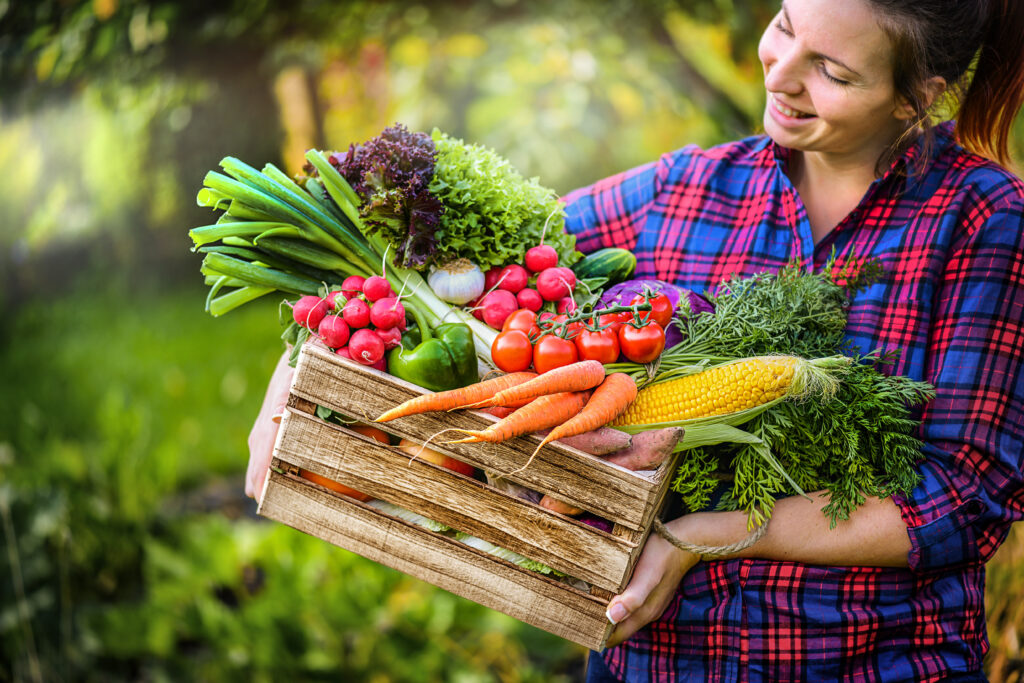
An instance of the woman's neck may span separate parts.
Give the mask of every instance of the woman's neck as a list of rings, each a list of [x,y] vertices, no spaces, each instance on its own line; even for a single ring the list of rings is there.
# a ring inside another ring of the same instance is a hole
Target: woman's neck
[[[874,163],[858,162],[838,162],[819,154],[794,151],[789,170],[789,176],[801,199],[807,212],[815,245],[819,242],[858,205],[876,176]]]

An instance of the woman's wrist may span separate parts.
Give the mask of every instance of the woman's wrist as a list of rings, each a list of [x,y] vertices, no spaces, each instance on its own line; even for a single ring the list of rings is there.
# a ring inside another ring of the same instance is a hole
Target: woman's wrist
[[[710,548],[721,548],[741,544],[750,537],[753,530],[748,527],[748,518],[746,513],[742,511],[730,512],[696,512],[685,515],[669,522],[665,525],[673,535],[685,543]],[[749,556],[753,550],[754,546],[730,553],[727,556],[738,557]],[[701,559],[720,559],[723,555],[711,555],[706,553],[701,555]]]

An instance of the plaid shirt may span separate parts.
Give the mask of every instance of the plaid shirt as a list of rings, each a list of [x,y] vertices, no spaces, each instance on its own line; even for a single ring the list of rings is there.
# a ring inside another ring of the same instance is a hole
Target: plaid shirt
[[[923,150],[916,144],[869,188],[861,203],[816,246],[805,209],[784,171],[789,151],[760,136],[703,151],[691,146],[566,196],[567,224],[582,252],[612,246],[629,248],[638,258],[636,277],[657,278],[703,292],[733,274],[746,276],[796,260],[820,270],[833,248],[841,258],[876,256],[885,266],[886,278],[855,297],[846,332],[860,350],[903,349],[893,372],[928,381],[937,388],[937,397],[924,409],[921,436],[926,445],[920,486],[899,503],[912,545],[908,569],[815,566],[797,563],[742,559],[701,562],[687,574],[664,615],[626,643],[603,653],[611,672],[630,681],[929,681],[957,677],[982,680],[982,659],[988,648],[984,615],[984,565],[1004,539],[1012,522],[1024,517],[1024,182],[992,163],[968,153],[952,140],[950,124],[939,125],[925,170],[907,177]]]

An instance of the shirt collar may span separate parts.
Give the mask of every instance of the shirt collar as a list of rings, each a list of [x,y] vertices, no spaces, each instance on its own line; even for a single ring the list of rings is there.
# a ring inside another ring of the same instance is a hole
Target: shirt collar
[[[929,167],[948,146],[955,143],[953,121],[946,121],[931,128],[932,142],[927,152],[924,151],[924,136],[920,135],[904,151],[901,155],[894,159],[886,171],[872,184],[876,186],[892,181],[902,183],[905,191],[909,191],[918,183]],[[763,164],[775,164],[780,171],[785,173],[793,151],[774,142],[769,136],[765,134],[759,156]],[[920,159],[923,153],[928,153],[928,159],[922,164]]]

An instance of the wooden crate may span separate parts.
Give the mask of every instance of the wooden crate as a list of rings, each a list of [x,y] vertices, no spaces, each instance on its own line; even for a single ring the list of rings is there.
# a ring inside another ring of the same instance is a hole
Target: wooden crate
[[[544,446],[528,467],[507,480],[556,497],[613,522],[610,533],[547,510],[486,483],[427,462],[316,416],[316,404],[367,421],[425,389],[335,355],[323,346],[309,342],[299,356],[287,410],[281,424],[270,473],[259,504],[260,514],[592,649],[602,649],[612,629],[604,614],[609,599],[625,587],[655,517],[661,510],[675,462],[667,462],[654,472],[635,473],[559,443]],[[587,584],[587,590],[517,566],[443,535],[383,513],[371,506],[328,490],[297,475],[302,468],[548,565]],[[524,436],[503,444],[442,444],[432,439],[430,447],[494,475],[506,474],[524,465],[540,439]],[[420,442],[448,427],[480,429],[495,421],[493,416],[473,411],[409,416],[379,426],[392,434]]]

